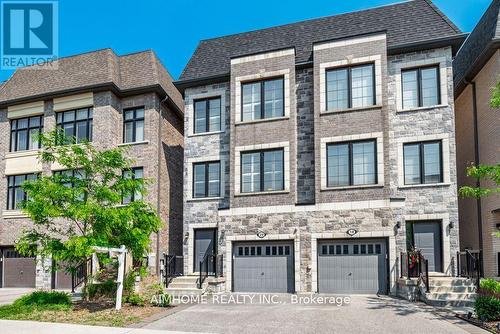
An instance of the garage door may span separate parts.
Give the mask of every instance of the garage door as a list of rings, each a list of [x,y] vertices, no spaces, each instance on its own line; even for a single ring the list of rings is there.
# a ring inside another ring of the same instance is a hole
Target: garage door
[[[236,243],[233,249],[233,291],[238,292],[259,292],[290,293],[294,292],[293,246],[291,242],[279,242],[269,243],[264,242],[260,243]]]
[[[358,240],[320,241],[318,244],[318,286],[319,292],[326,293],[357,294],[387,294],[387,274],[386,241],[383,239],[356,239]]]
[[[3,272],[4,276],[3,287],[35,287],[36,268],[35,259],[33,258],[22,257],[15,249],[8,249],[3,251],[4,255],[3,264]]]

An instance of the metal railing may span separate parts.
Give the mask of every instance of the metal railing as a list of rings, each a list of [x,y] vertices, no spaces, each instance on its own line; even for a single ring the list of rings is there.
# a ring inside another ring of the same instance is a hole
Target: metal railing
[[[429,292],[429,279],[428,260],[419,252],[414,253],[411,255],[406,252],[400,252],[400,276],[401,278],[405,277],[409,279],[412,278],[418,278],[420,282],[424,284],[426,292]]]
[[[482,275],[481,260],[482,253],[481,250],[470,250],[466,249],[465,251],[457,252],[457,277],[466,277],[472,280],[478,289],[480,285],[480,279]]]
[[[199,273],[198,288],[201,289],[204,282],[208,276],[223,277],[223,254],[206,254],[200,262],[199,267]]]
[[[165,287],[168,287],[172,280],[176,277],[183,275],[183,256],[165,254],[161,262],[162,262],[164,281]]]
[[[74,293],[76,288],[82,284],[87,278],[89,274],[92,274],[92,258],[88,258],[85,262],[81,264],[71,273],[72,277],[72,286],[71,290],[73,294]]]

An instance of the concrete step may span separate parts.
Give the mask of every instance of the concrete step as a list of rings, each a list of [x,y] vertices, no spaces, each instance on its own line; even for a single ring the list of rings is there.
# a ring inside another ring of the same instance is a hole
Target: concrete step
[[[475,293],[476,289],[475,286],[471,285],[446,285],[434,286],[430,285],[429,289],[431,293]]]
[[[172,288],[170,287],[165,290],[167,294],[169,294],[173,296],[177,296],[194,295],[201,295],[203,291],[203,290],[195,288]]]
[[[174,278],[173,277],[172,281],[183,282],[196,282],[199,278],[199,276],[179,276]]]
[[[470,300],[455,300],[451,299],[445,300],[425,299],[425,303],[432,306],[441,307],[465,308],[472,309],[474,306],[474,301]]]
[[[436,300],[467,300],[474,301],[476,297],[476,293],[435,293],[429,292],[431,293],[426,293],[426,297],[427,299]]]
[[[168,288],[180,288],[178,289],[187,288],[196,288],[198,287],[198,283],[196,281],[192,282],[188,281],[179,281],[173,280],[168,286]]]
[[[441,278],[429,278],[429,285],[434,287],[435,286],[465,286],[474,286],[474,284],[471,280],[464,278],[455,278],[449,277],[443,278],[445,277]]]

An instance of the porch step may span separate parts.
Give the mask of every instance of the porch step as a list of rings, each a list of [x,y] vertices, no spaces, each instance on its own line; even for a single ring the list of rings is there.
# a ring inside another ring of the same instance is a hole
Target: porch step
[[[166,293],[173,296],[200,295],[204,292],[203,291],[202,289],[192,288],[174,288],[168,287],[170,288],[165,289]]]
[[[424,294],[423,298],[426,303],[433,306],[444,307],[455,307],[460,308],[469,307],[473,307],[476,296],[476,287],[471,279],[460,277],[441,277],[431,276],[429,279],[429,292]]]
[[[429,292],[431,293],[426,293],[426,298],[432,300],[475,300],[476,296],[476,293],[435,293]]]
[[[451,285],[430,285],[429,289],[430,293],[475,293],[476,289],[475,286],[471,285],[453,285],[449,284]]]
[[[426,299],[425,302],[426,304],[437,307],[451,307],[463,309],[464,308],[469,309],[473,309],[474,305],[474,301],[472,300],[454,300],[452,299],[444,300]]]
[[[458,286],[474,286],[474,282],[471,280],[467,278],[457,277],[429,277],[429,285],[432,287],[438,287],[443,286],[447,287]]]

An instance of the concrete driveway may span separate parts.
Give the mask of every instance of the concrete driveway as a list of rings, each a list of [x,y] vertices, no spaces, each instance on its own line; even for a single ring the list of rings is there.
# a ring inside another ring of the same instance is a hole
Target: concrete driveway
[[[330,305],[293,304],[287,303],[276,305],[250,304],[225,305],[221,304],[198,304],[191,306],[179,306],[179,311],[148,325],[144,328],[183,331],[219,333],[284,333],[288,334],[297,333],[337,333],[341,334],[356,333],[420,333],[445,334],[488,333],[456,318],[452,314],[444,312],[438,315],[437,310],[422,303],[414,304],[401,300],[388,297],[366,296],[353,296],[349,305],[342,306]]]
[[[36,290],[35,289],[29,288],[0,288],[0,305],[10,304],[11,303],[18,298],[24,295],[32,292]]]

